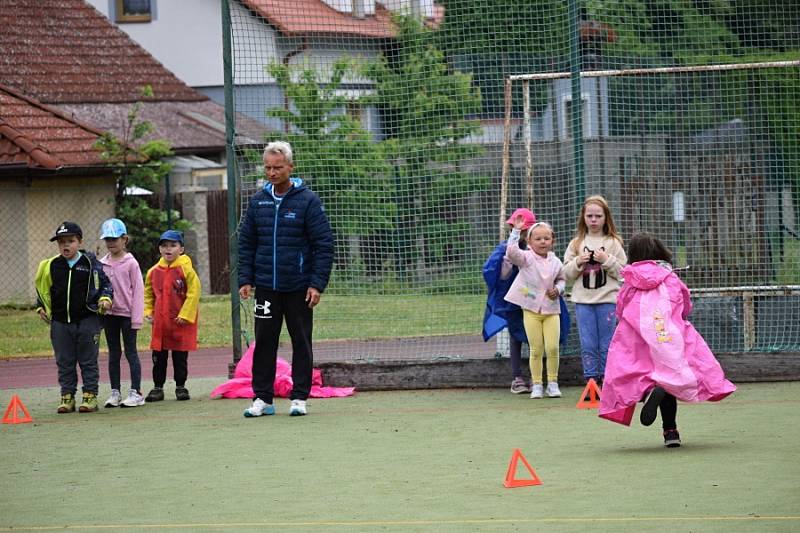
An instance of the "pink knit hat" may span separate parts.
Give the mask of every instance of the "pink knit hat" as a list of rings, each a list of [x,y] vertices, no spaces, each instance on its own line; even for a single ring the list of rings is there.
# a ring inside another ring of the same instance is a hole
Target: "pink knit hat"
[[[514,211],[505,223],[513,226],[518,216],[523,216],[524,225],[522,229],[526,230],[536,223],[536,217],[534,213],[528,209],[524,208],[519,208]]]

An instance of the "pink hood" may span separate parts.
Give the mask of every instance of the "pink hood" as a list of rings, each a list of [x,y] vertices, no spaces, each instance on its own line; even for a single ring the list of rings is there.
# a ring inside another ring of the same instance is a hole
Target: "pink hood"
[[[648,290],[656,287],[672,274],[672,269],[667,263],[648,260],[635,263],[624,267],[621,272],[625,284],[636,288]]]

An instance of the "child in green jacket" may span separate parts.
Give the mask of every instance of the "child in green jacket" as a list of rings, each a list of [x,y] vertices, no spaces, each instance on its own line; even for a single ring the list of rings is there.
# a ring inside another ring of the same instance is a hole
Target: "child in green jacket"
[[[66,413],[75,411],[78,380],[76,365],[80,366],[83,383],[83,396],[79,412],[91,412],[99,410],[97,397],[99,384],[98,357],[100,326],[99,315],[111,308],[113,291],[110,282],[103,271],[102,266],[92,253],[79,249],[82,242],[82,230],[77,223],[64,221],[57,229],[50,241],[57,241],[59,254],[39,263],[35,280],[37,295],[37,311],[42,320],[49,324],[61,391],[61,401],[56,412]]]

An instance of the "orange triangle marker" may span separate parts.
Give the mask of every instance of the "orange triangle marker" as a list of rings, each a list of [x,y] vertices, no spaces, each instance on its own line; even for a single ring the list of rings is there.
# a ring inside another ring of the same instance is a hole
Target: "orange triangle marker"
[[[599,398],[601,390],[594,379],[590,378],[582,393],[579,402],[575,405],[579,409],[589,409],[598,408],[600,404]],[[590,397],[588,401],[586,400],[587,396]]]
[[[513,450],[513,452],[504,483],[505,488],[512,488],[528,486],[541,485],[541,481],[531,466],[518,448]],[[515,477],[518,461],[520,459],[532,477],[531,479],[518,479]]]
[[[18,395],[14,394],[6,410],[2,420],[2,424],[15,424],[28,423],[32,422],[32,418]]]

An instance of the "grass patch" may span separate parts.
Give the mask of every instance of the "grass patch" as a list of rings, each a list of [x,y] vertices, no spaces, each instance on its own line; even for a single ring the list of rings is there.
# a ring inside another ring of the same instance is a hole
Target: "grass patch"
[[[367,339],[476,333],[480,331],[485,299],[484,295],[431,295],[419,296],[345,295],[325,294],[321,304],[315,310],[314,340]],[[48,326],[40,320],[33,309],[0,308],[0,331],[5,332],[0,338],[0,358],[52,354]],[[204,296],[201,301],[198,340],[201,347],[231,346],[231,307],[229,295],[216,296]],[[242,305],[242,328],[252,338],[252,299]],[[137,338],[140,352],[149,350],[150,327],[146,324]],[[105,350],[105,340],[101,337],[101,350]],[[284,337],[288,338],[284,329]]]
[[[795,285],[800,284],[800,242],[788,238],[785,242],[783,261],[779,265],[777,278],[778,284],[789,285]]]
[[[646,429],[635,422],[629,429],[598,419],[595,412],[574,409],[579,387],[564,387],[564,398],[535,401],[509,394],[506,389],[413,391],[362,393],[350,398],[310,401],[308,417],[288,417],[288,400],[276,400],[278,415],[251,420],[241,417],[248,400],[209,400],[207,394],[219,380],[193,380],[191,402],[166,401],[133,409],[101,409],[99,413],[56,415],[57,389],[0,390],[0,402],[6,406],[12,392],[19,392],[35,423],[0,427],[0,449],[7,451],[0,470],[0,530],[31,531],[51,530],[137,532],[163,531],[460,532],[545,531],[555,533],[594,531],[633,532],[671,530],[699,533],[798,531],[797,482],[800,464],[796,459],[800,428],[796,421],[800,383],[748,384],[720,404],[681,404],[677,414],[684,446],[665,450],[658,424]],[[513,449],[520,448],[544,484],[507,490],[502,484]]]

